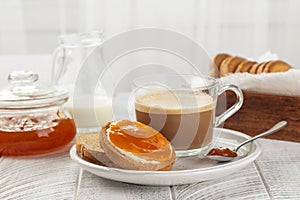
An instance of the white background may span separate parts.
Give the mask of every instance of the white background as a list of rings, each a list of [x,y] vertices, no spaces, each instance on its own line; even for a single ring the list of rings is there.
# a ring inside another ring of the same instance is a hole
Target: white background
[[[49,71],[51,67],[51,53],[57,45],[57,36],[64,33],[83,32],[94,30],[103,30],[107,38],[118,33],[142,27],[155,27],[171,29],[182,33],[190,37],[202,45],[211,57],[220,52],[225,52],[246,57],[257,58],[267,51],[278,54],[279,58],[286,61],[295,67],[299,68],[300,58],[299,54],[300,50],[300,1],[296,0],[190,0],[183,1],[167,0],[91,0],[0,0],[0,69],[9,68],[8,72],[18,68],[30,68],[34,66],[40,70]],[[46,54],[39,59],[28,59],[27,55]],[[18,59],[12,55],[21,55]]]

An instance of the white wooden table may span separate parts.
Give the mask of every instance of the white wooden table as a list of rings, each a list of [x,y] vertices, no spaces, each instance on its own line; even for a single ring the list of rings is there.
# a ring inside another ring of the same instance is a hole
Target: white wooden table
[[[143,186],[110,181],[96,176],[86,171],[81,171],[75,162],[70,159],[68,152],[50,155],[44,157],[26,158],[0,158],[0,200],[16,200],[20,199],[25,200],[34,200],[38,199],[45,200],[75,199],[84,200],[88,199],[107,200],[113,199],[120,200],[132,200],[149,199],[153,200],[198,199],[293,199],[300,199],[300,143],[294,143],[290,142],[261,139],[261,143],[263,146],[263,152],[259,159],[246,168],[231,175],[218,180],[179,186],[165,187]],[[51,55],[43,55],[21,56],[11,55],[13,56],[0,56],[0,62],[1,74],[0,83],[7,84],[7,75],[12,71],[19,69],[26,69],[35,71],[39,73],[42,82],[49,82],[51,70],[51,63],[52,59]]]
[[[259,139],[263,147],[263,152],[259,159],[246,168],[231,175],[217,180],[179,186],[166,187],[144,186],[122,183],[104,179],[96,176],[86,171],[81,171],[77,164],[71,160],[67,151],[57,154],[50,155],[42,157],[28,158],[11,158],[5,157],[0,158],[0,200],[6,200],[11,199],[16,200],[20,199],[24,200],[47,199],[75,199],[84,200],[88,199],[107,200],[132,200],[149,199],[153,200],[196,199],[290,199],[300,199],[300,143],[263,139]]]

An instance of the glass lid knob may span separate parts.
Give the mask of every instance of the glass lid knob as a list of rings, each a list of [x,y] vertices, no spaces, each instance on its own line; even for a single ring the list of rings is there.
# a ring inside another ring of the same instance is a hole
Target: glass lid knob
[[[10,73],[8,77],[8,81],[12,84],[31,84],[37,82],[38,78],[38,74],[37,74],[31,71],[15,71],[11,73]]]
[[[8,77],[8,80],[11,85],[12,85],[11,90],[12,94],[19,96],[39,96],[46,92],[42,90],[41,89],[37,83],[38,78],[38,74],[35,73],[31,71],[15,71],[11,73],[10,73]]]

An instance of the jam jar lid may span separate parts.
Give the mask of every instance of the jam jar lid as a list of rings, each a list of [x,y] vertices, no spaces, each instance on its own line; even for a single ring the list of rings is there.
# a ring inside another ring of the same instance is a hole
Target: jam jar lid
[[[11,85],[9,87],[0,91],[0,109],[3,110],[26,109],[49,107],[57,105],[61,105],[65,103],[68,99],[68,94],[67,90],[57,86],[42,86],[37,83],[38,79],[38,74],[31,71],[15,71],[10,73],[8,77],[8,81]]]

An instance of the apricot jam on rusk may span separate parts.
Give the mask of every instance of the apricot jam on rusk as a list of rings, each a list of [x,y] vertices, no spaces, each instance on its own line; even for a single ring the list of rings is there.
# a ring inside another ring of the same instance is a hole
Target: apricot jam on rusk
[[[139,122],[133,121],[124,120],[116,122],[112,122],[107,130],[110,142],[118,148],[124,151],[129,152],[142,158],[148,160],[156,160],[161,162],[169,160],[172,155],[172,148],[170,144],[164,136],[156,130],[150,127]]]

